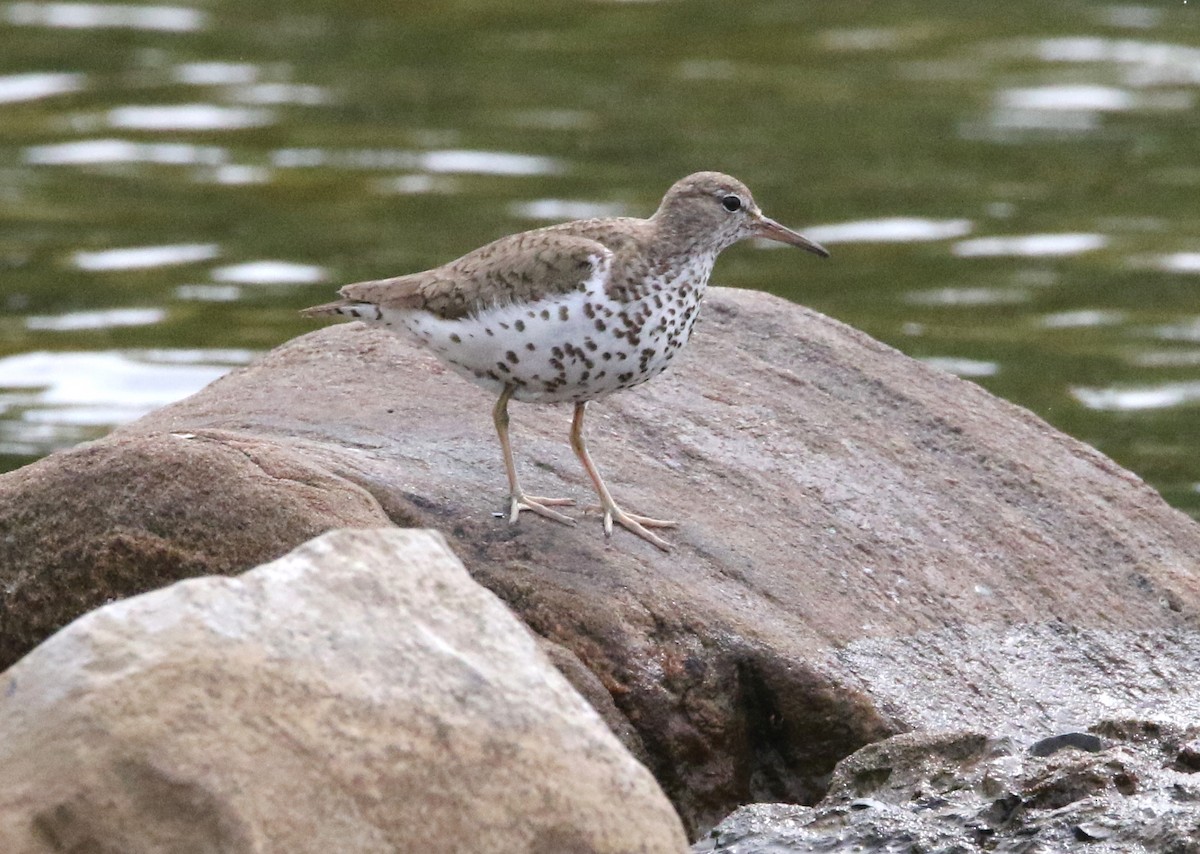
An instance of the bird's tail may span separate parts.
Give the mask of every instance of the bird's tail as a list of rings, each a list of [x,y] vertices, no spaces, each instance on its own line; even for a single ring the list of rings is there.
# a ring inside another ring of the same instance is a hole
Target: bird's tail
[[[379,307],[372,303],[347,299],[341,299],[336,301],[304,309],[300,312],[303,317],[316,317],[343,316],[367,320],[379,320],[380,312]]]

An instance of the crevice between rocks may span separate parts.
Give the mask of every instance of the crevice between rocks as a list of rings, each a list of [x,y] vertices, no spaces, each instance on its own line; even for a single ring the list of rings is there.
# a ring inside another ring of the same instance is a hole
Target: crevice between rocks
[[[611,659],[591,660],[602,647],[581,638],[555,637],[553,645],[570,650],[571,668],[555,662],[607,721],[617,712],[622,725],[612,728],[654,774],[682,818],[691,838],[698,838],[740,806],[761,801],[813,806],[825,796],[836,763],[863,747],[903,731],[903,727],[883,714],[869,698],[828,674],[738,640],[716,644],[693,635],[663,634],[659,628],[657,664],[672,658],[679,664],[648,678],[658,667],[644,657],[641,673],[620,672]],[[600,702],[581,684],[579,666],[588,670],[584,681],[607,692]]]

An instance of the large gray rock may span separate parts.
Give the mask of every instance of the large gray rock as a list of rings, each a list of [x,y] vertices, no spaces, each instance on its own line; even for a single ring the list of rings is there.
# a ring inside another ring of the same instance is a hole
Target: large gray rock
[[[1091,732],[1065,732],[1020,750],[1008,739],[994,739],[978,733],[915,733],[896,736],[858,751],[837,766],[828,795],[814,808],[785,804],[756,804],[739,809],[693,847],[693,854],[816,854],[820,852],[856,852],[862,854],[897,852],[1089,852],[1093,854],[1156,854],[1200,851],[1200,724],[1181,728],[1173,723],[1146,719],[1098,721]]]
[[[541,654],[536,640],[496,598],[473,582],[437,534],[419,531],[334,532],[239,578],[199,578],[101,608],[71,624],[0,677],[0,850],[9,854],[48,852],[383,852],[670,852],[687,847],[680,821],[648,771],[628,755],[592,709]]]
[[[49,628],[100,602],[184,575],[246,568],[327,526],[395,524],[441,529],[476,579],[498,594],[542,637],[564,671],[651,769],[695,833],[749,801],[818,802],[836,763],[865,744],[908,729],[964,728],[1031,741],[1111,710],[1081,698],[1111,696],[1120,707],[1154,703],[1166,690],[1159,659],[1176,648],[1170,667],[1192,673],[1200,595],[1200,527],[1111,460],[970,383],[920,364],[848,327],[765,294],[714,289],[690,347],[672,371],[641,388],[600,402],[588,414],[592,450],[614,493],[632,511],[681,519],[669,556],[621,530],[606,542],[597,517],[576,509],[577,528],[529,517],[512,526],[492,515],[504,507],[505,480],[490,416],[493,399],[400,338],[352,324],[327,328],[283,345],[255,364],[101,441],[0,479],[0,643],[12,658]],[[568,410],[513,406],[513,440],[527,489],[590,501],[590,487],[567,445]],[[1188,678],[1172,688],[1180,702],[1200,703],[1200,683]]]

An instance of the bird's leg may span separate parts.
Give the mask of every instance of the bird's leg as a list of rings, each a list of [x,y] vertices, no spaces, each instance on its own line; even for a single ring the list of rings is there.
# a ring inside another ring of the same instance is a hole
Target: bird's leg
[[[572,447],[592,481],[599,497],[604,514],[604,528],[606,536],[611,536],[613,523],[619,524],[664,551],[670,551],[670,544],[647,529],[651,527],[675,527],[677,522],[660,520],[627,513],[618,506],[612,497],[591,458],[587,449],[583,433],[583,425],[587,402],[583,401],[576,404],[571,428],[570,439]]]
[[[548,518],[570,525],[576,524],[574,519],[548,508],[551,506],[574,505],[573,499],[562,498],[558,499],[528,496],[523,493],[519,483],[508,434],[509,420],[507,405],[515,389],[513,385],[506,385],[494,408],[493,416],[504,458],[510,489],[510,507],[508,517],[510,523],[516,523],[520,511],[528,510]]]

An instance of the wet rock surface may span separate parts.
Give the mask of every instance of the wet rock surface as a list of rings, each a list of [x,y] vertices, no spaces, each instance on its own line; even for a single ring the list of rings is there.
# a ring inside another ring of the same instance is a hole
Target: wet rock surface
[[[595,852],[660,854],[686,848],[683,828],[661,789],[538,649],[538,642],[501,602],[474,583],[437,533],[393,530],[334,532],[237,579],[214,577],[190,580],[93,611],[40,646],[0,678],[0,850],[10,854],[53,852],[369,852],[404,851]]]
[[[1082,852],[1152,854],[1200,851],[1200,775],[1179,769],[1178,757],[1200,728],[1125,719],[1098,721],[1091,732],[1068,734],[1061,747],[1047,755],[1017,747],[1011,739],[997,739],[976,733],[910,733],[862,749],[839,764],[826,797],[814,807],[779,804],[755,804],[738,810],[692,848],[693,854],[802,854],[837,851],[874,852]],[[1085,749],[1066,744],[1079,740]]]
[[[487,393],[444,370],[430,355],[394,336],[352,324],[321,330],[281,346],[255,364],[99,442],[53,457],[0,479],[0,647],[11,662],[54,628],[94,606],[193,574],[241,572],[329,527],[415,526],[439,529],[475,579],[507,602],[663,787],[695,837],[749,801],[819,802],[837,763],[863,746],[908,730],[974,729],[1024,745],[1066,732],[1085,732],[1102,716],[1200,707],[1198,642],[1200,527],[1107,458],[971,384],[913,361],[845,325],[763,294],[713,289],[690,348],[670,372],[641,388],[602,401],[588,410],[590,448],[617,499],[634,512],[681,519],[668,555],[620,530],[606,541],[596,515],[575,507],[576,527],[525,517],[515,527],[498,518],[506,486]],[[566,442],[568,409],[514,406],[512,437],[526,489],[591,502],[590,486]]]

